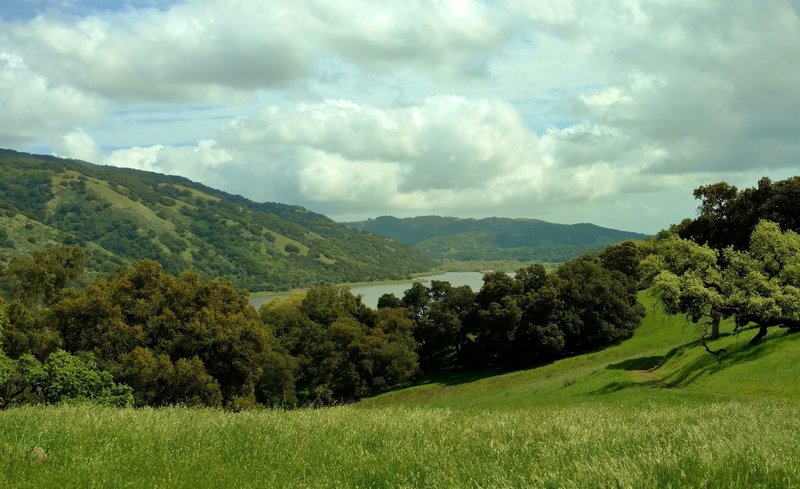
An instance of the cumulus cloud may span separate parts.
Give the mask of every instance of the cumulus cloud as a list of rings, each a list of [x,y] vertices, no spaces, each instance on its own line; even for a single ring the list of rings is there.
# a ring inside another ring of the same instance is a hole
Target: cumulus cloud
[[[480,65],[483,55],[507,39],[510,18],[502,12],[471,0],[448,0],[401,2],[365,2],[356,0],[329,2],[306,0],[276,5],[258,0],[186,0],[163,11],[151,9],[102,13],[78,18],[47,13],[27,22],[8,23],[3,26],[7,43],[34,68],[48,78],[117,100],[174,101],[222,97],[224,89],[245,90],[281,87],[292,81],[301,81],[314,73],[322,57],[338,59],[342,62],[385,68],[401,68],[409,64],[430,68],[437,66],[450,73],[463,74]]]
[[[201,140],[196,146],[173,147],[161,145],[156,145],[148,147],[136,147],[112,151],[104,159],[104,163],[108,165],[132,168],[169,174],[180,175],[216,186],[224,186],[225,179],[220,180],[219,167],[231,162],[234,158],[226,149],[218,147],[217,143],[212,140]]]
[[[723,12],[717,4],[690,2],[649,3],[621,1],[599,4],[570,1],[560,15],[554,14],[549,3],[520,2],[517,6],[549,39],[573,46],[590,55],[580,61],[587,67],[598,68],[588,81],[601,86],[577,94],[573,116],[609,129],[595,139],[598,161],[609,161],[609,146],[617,146],[619,158],[625,160],[633,145],[655,148],[663,155],[650,166],[653,173],[670,173],[739,171],[757,166],[766,169],[795,165],[800,151],[800,126],[795,115],[800,107],[800,66],[790,61],[800,50],[800,21],[786,2],[766,2],[762,4],[727,3]],[[586,146],[586,138],[576,142],[578,147]],[[630,144],[619,144],[622,137]]]
[[[116,151],[107,158],[108,163],[193,176],[205,175],[209,182],[228,181],[230,190],[244,193],[261,200],[276,200],[276,196],[291,190],[293,200],[324,212],[351,213],[373,209],[434,212],[437,208],[452,213],[459,209],[495,209],[507,198],[523,194],[534,200],[546,194],[546,170],[553,158],[539,153],[539,140],[524,125],[517,112],[508,104],[498,100],[442,96],[427,99],[419,104],[400,108],[367,106],[344,100],[282,107],[268,106],[251,117],[236,119],[221,129],[216,139],[192,148],[155,147]]]
[[[531,155],[536,138],[525,128],[513,106],[498,100],[482,99],[467,99],[451,96],[430,97],[419,105],[395,108],[364,106],[348,101],[334,100],[316,104],[302,104],[291,108],[269,107],[253,117],[239,120],[227,127],[222,136],[224,142],[241,146],[278,145],[310,148],[339,156],[351,161],[375,160],[389,162],[397,166],[401,190],[407,191],[439,189],[459,189],[483,185],[487,180],[526,164],[537,164]]]
[[[77,129],[66,134],[56,141],[54,145],[54,150],[58,156],[86,161],[99,164],[102,160],[102,152],[91,136],[81,129]]]
[[[15,55],[0,51],[0,146],[22,146],[61,134],[78,124],[95,119],[100,111],[100,102],[69,86],[53,84],[30,69],[25,60]]]
[[[364,217],[381,213],[405,214],[508,215],[573,220],[633,220],[652,231],[692,213],[691,188],[720,179],[751,185],[760,174],[785,175],[800,161],[800,65],[793,61],[800,49],[800,29],[795,2],[646,2],[635,0],[525,0],[341,1],[301,0],[276,6],[253,0],[134,0],[130,9],[46,10],[36,19],[0,23],[0,144],[17,146],[49,140],[54,147],[90,148],[83,126],[102,147],[127,147],[104,156],[109,163],[185,175],[253,198],[303,204],[335,216]],[[144,110],[185,116],[186,120],[143,130],[131,115]],[[207,114],[236,118],[218,130]]]

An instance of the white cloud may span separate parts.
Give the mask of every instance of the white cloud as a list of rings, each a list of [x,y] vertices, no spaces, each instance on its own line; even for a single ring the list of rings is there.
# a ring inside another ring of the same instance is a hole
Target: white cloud
[[[219,148],[216,142],[212,140],[202,140],[195,146],[174,147],[159,145],[147,147],[136,147],[113,151],[104,158],[104,163],[108,165],[133,168],[149,171],[153,171],[167,174],[180,175],[218,187],[225,187],[225,179],[220,177],[224,172],[218,171],[219,167],[231,162],[233,158],[231,154],[223,148]]]
[[[164,11],[147,9],[98,14],[77,18],[49,13],[24,23],[8,23],[3,26],[5,43],[46,78],[116,100],[162,101],[221,100],[229,96],[227,89],[246,91],[264,88],[278,88],[312,77],[323,57],[338,59],[342,62],[387,69],[401,68],[409,64],[457,75],[476,70],[484,55],[507,39],[510,18],[502,12],[472,0],[396,2],[385,1],[365,2],[356,0],[329,2],[306,0],[277,5],[256,0],[187,0]]]
[[[31,71],[25,60],[16,55],[0,51],[0,146],[17,146],[30,144],[62,134],[80,123],[93,120],[98,116],[101,104],[93,98],[89,97],[69,86],[55,85],[44,78]]]
[[[516,111],[509,104],[496,100],[440,96],[426,99],[421,105],[396,108],[364,106],[348,101],[336,100],[315,104],[302,104],[291,108],[269,107],[253,117],[239,120],[227,127],[222,136],[222,143],[255,149],[263,145],[277,145],[312,149],[336,155],[350,161],[376,160],[393,163],[398,169],[400,188],[404,192],[479,187],[495,177],[523,166],[539,164],[533,154],[536,138],[524,126]]]
[[[108,165],[151,171],[163,170],[157,166],[158,156],[159,151],[165,146],[161,145],[155,145],[148,147],[135,147],[113,151],[104,159],[104,163]]]
[[[566,0],[299,1],[277,4],[251,0],[187,0],[157,9],[110,9],[83,16],[60,14],[56,7],[34,20],[0,24],[0,144],[22,148],[45,144],[91,154],[87,132],[103,147],[131,147],[106,155],[105,162],[183,175],[254,198],[298,203],[339,216],[364,217],[380,213],[409,214],[506,215],[583,220],[581,212],[608,220],[631,218],[639,229],[668,225],[692,210],[691,187],[721,179],[738,181],[757,174],[783,175],[800,162],[800,65],[793,61],[800,49],[800,20],[786,2],[665,2]],[[651,197],[660,201],[646,218],[638,211]],[[175,119],[149,126],[144,112]]]
[[[58,156],[86,161],[99,164],[102,160],[102,152],[93,139],[86,132],[81,129],[77,129],[66,134],[59,139],[53,146],[55,151]]]

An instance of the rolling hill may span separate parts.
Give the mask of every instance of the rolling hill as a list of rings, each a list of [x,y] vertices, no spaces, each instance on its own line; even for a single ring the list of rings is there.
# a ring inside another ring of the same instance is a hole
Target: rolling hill
[[[452,409],[516,409],[537,406],[567,406],[586,403],[600,405],[610,402],[630,402],[655,396],[668,402],[683,402],[724,398],[795,401],[800,400],[800,385],[793,380],[800,372],[800,367],[795,360],[800,349],[800,336],[784,329],[774,328],[764,343],[752,347],[748,343],[756,330],[734,333],[734,324],[730,321],[723,322],[721,338],[708,342],[710,348],[727,350],[718,356],[707,353],[699,340],[697,327],[682,316],[667,316],[646,290],[638,296],[648,313],[631,338],[617,345],[595,352],[559,360],[537,368],[493,375],[449,375],[429,379],[414,386],[363,400],[359,405],[366,407],[390,406],[441,407]]]
[[[463,219],[451,217],[425,216],[404,219],[388,216],[382,216],[371,220],[346,223],[355,228],[386,236],[425,252],[434,258],[458,260],[505,260],[563,262],[587,252],[599,250],[610,244],[628,240],[640,240],[645,238],[645,234],[616,230],[585,223],[569,225],[559,224],[533,219],[488,218],[480,219]]]
[[[206,277],[224,277],[249,290],[277,290],[313,284],[398,278],[433,268],[433,261],[421,252],[386,238],[352,229],[302,207],[275,203],[258,203],[193,182],[185,178],[135,170],[95,165],[89,163],[0,149],[0,264],[38,247],[60,244],[79,244],[89,255],[89,275],[108,271],[136,259],[149,258],[160,262],[171,274],[193,269]]]

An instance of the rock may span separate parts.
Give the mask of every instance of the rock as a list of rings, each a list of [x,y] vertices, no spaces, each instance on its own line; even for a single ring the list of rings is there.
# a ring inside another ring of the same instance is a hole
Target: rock
[[[46,452],[42,447],[34,446],[30,452],[31,459],[35,462],[39,463],[43,463],[48,460],[48,456]]]

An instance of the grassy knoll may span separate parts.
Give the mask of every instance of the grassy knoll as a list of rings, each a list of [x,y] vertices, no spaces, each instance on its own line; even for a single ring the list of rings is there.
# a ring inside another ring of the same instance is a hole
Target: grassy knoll
[[[797,356],[800,336],[776,332],[757,348],[744,347],[752,333],[725,336],[710,346],[729,350],[714,358],[697,345],[694,326],[679,319],[665,317],[648,301],[648,318],[632,339],[608,349],[521,372],[477,378],[464,375],[443,376],[414,387],[387,393],[353,406],[317,410],[245,412],[236,414],[204,409],[104,409],[82,406],[16,408],[0,412],[0,487],[656,487],[800,487],[800,417]],[[49,457],[43,463],[30,455],[33,447],[43,447]]]

